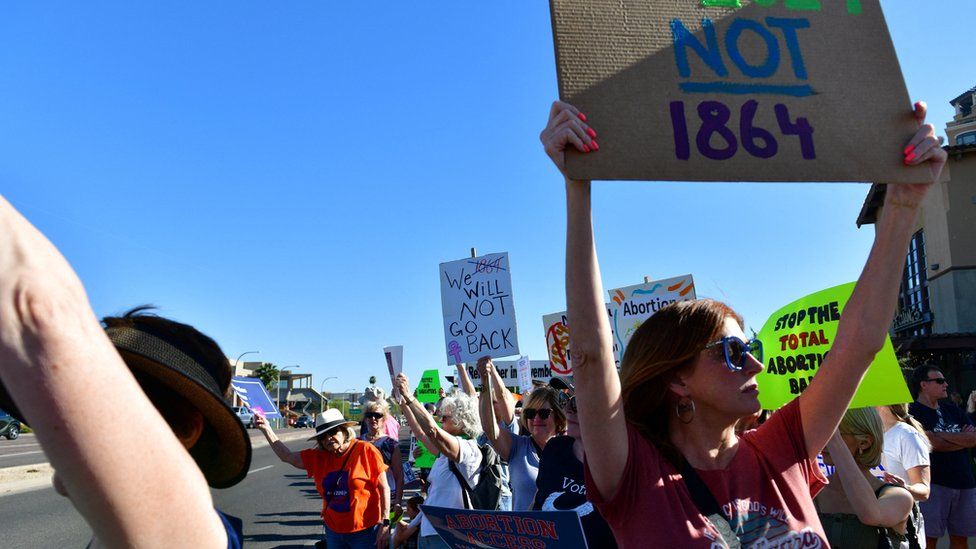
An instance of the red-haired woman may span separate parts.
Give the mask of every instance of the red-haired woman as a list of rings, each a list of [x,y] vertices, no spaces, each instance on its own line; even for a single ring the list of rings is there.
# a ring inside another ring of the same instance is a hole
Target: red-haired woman
[[[713,544],[816,546],[827,542],[811,498],[824,484],[814,459],[834,432],[876,352],[880,350],[895,307],[907,246],[928,183],[889,185],[869,259],[842,316],[833,347],[814,380],[801,396],[775,413],[761,427],[737,436],[734,428],[739,419],[760,411],[756,375],[762,370],[761,345],[745,336],[743,319],[727,305],[708,299],[675,303],[660,310],[634,332],[617,375],[593,236],[590,206],[590,181],[567,180],[567,306],[572,325],[572,352],[581,430],[586,457],[588,494],[602,512],[622,547],[654,546],[709,547]],[[552,105],[549,122],[540,137],[554,164],[564,171],[564,150],[571,146],[586,154],[600,154],[585,116],[573,106],[558,101]],[[946,160],[931,125],[923,125],[925,106],[917,103],[915,113],[921,127],[906,145],[905,164],[927,163],[936,181]]]

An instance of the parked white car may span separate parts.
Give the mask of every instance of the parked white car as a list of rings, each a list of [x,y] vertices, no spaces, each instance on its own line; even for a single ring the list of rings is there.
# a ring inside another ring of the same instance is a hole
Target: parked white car
[[[233,407],[234,411],[237,415],[246,428],[255,428],[254,419],[254,414],[251,410],[246,407]]]

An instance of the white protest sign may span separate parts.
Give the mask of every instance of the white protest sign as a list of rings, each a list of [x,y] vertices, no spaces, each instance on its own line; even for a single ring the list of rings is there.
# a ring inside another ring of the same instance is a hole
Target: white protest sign
[[[396,388],[395,379],[402,371],[403,359],[403,346],[390,346],[384,347],[384,353],[391,380],[393,383],[394,388],[391,397],[398,401],[399,396],[399,392]]]
[[[542,317],[549,359],[549,364],[554,374],[562,376],[572,375],[573,371],[569,345],[570,345],[570,336],[567,312],[547,314]],[[606,308],[611,325],[612,337],[616,366],[619,370],[618,346],[617,339],[613,331],[613,316],[611,304],[607,303]]]
[[[493,360],[494,367],[508,389],[514,391],[520,391],[518,372],[518,365],[517,361],[509,360]],[[556,374],[550,369],[548,360],[529,360],[529,371],[531,380],[546,383]],[[480,375],[475,365],[466,364],[465,367],[469,376],[476,388],[480,388]]]
[[[497,253],[440,264],[442,307],[448,365],[467,362],[476,363],[479,358],[486,356],[494,358],[518,355],[519,351],[508,254]]]
[[[693,277],[689,274],[682,276],[615,289],[609,291],[612,304],[611,324],[614,334],[616,352],[615,357],[618,365],[625,353],[627,344],[634,333],[646,319],[667,305],[676,302],[696,299]]]
[[[528,356],[521,356],[516,362],[517,376],[520,389],[523,395],[531,391],[532,385],[531,364]]]

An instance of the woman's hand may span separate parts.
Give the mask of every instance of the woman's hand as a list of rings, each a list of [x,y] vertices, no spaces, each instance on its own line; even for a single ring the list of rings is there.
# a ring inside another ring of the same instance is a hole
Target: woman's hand
[[[410,389],[409,385],[409,381],[405,373],[400,373],[393,381],[394,389],[398,391],[400,397],[400,401],[398,404],[402,405],[408,401],[413,393]]]
[[[390,526],[381,524],[378,526],[377,533],[375,544],[377,549],[388,549],[390,545]]]
[[[540,140],[544,146],[546,152],[560,171],[565,177],[565,150],[571,146],[584,153],[599,150],[599,146],[595,139],[596,133],[586,122],[586,116],[575,107],[567,103],[555,101],[552,105],[547,125],[540,135]]]
[[[269,423],[264,415],[259,413],[255,413],[254,422],[256,428],[266,435],[273,432],[272,428],[270,427]]]
[[[927,107],[924,101],[915,102],[914,109],[915,118],[919,125],[919,129],[903,150],[904,163],[910,166],[927,163],[934,183],[938,181],[947,160],[947,154],[942,148],[933,125],[925,123]],[[913,207],[918,207],[932,183],[920,183],[918,184],[892,184],[887,186],[885,204]]]
[[[889,472],[885,471],[882,479],[885,483],[892,484],[902,487],[906,486],[905,480],[900,477]]]
[[[493,363],[491,357],[486,356],[479,359],[477,363],[477,367],[481,381],[483,385],[487,383],[488,377],[491,373],[491,368],[493,368]]]

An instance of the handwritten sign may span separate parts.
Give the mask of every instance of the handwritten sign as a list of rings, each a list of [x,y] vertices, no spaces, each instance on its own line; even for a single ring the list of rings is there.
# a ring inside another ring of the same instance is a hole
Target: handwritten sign
[[[439,370],[435,369],[431,369],[423,372],[420,382],[415,391],[415,395],[418,400],[423,403],[435,403],[440,399],[439,392],[441,387]]]
[[[440,264],[442,309],[447,349],[447,364],[452,365],[464,362],[476,363],[480,357],[489,356],[493,358],[517,355],[519,351],[508,254],[498,253]]]
[[[567,156],[568,175],[574,179],[632,179],[691,181],[828,181],[907,182],[932,180],[925,166],[906,168],[900,153],[915,131],[910,100],[878,0],[550,0],[560,97],[579,108],[599,133],[599,152],[586,154],[571,151]]]
[[[233,377],[231,383],[232,389],[236,395],[240,398],[244,406],[257,413],[269,418],[281,418],[281,415],[260,379],[243,377]]]
[[[512,549],[526,548],[541,549],[586,549],[587,546],[578,513],[571,511],[552,511],[518,512],[468,510],[421,505],[424,514],[444,542],[455,549],[483,548],[481,547]]]
[[[760,401],[764,409],[775,410],[790,401],[807,388],[822,365],[834,341],[843,310],[854,289],[854,282],[816,292],[793,302],[772,314],[758,334],[763,344],[765,369],[757,377]],[[886,336],[882,350],[875,356],[849,407],[854,408],[911,402],[912,400],[889,338]]]
[[[388,346],[384,348],[384,353],[390,376],[392,382],[394,382],[396,377],[402,372],[403,358],[403,346]],[[399,398],[399,392],[394,383],[394,388],[391,395],[395,400]]]
[[[493,362],[495,368],[507,388],[514,393],[521,393],[521,388],[519,382],[518,365],[518,361],[506,360],[498,360]],[[554,375],[558,375],[551,369],[547,360],[529,360],[529,369],[530,379],[547,383]],[[471,365],[466,365],[466,369],[476,389],[480,390],[480,375],[475,366]]]
[[[526,394],[532,391],[532,380],[531,363],[528,356],[522,356],[516,361],[517,377],[520,390],[522,394]]]
[[[560,312],[542,316],[547,349],[549,356],[549,364],[554,374],[562,376],[572,375],[573,371],[570,350],[570,335],[567,312]],[[611,330],[613,333],[613,315],[611,303],[606,303],[608,317],[611,323]],[[612,333],[614,356],[618,356],[618,345],[616,335]],[[617,369],[619,369],[619,358],[615,359]]]
[[[660,309],[674,302],[697,299],[693,278],[690,274],[677,277],[645,283],[609,291],[612,311],[611,324],[614,333],[616,357],[618,366],[624,355],[627,343],[642,323]]]

